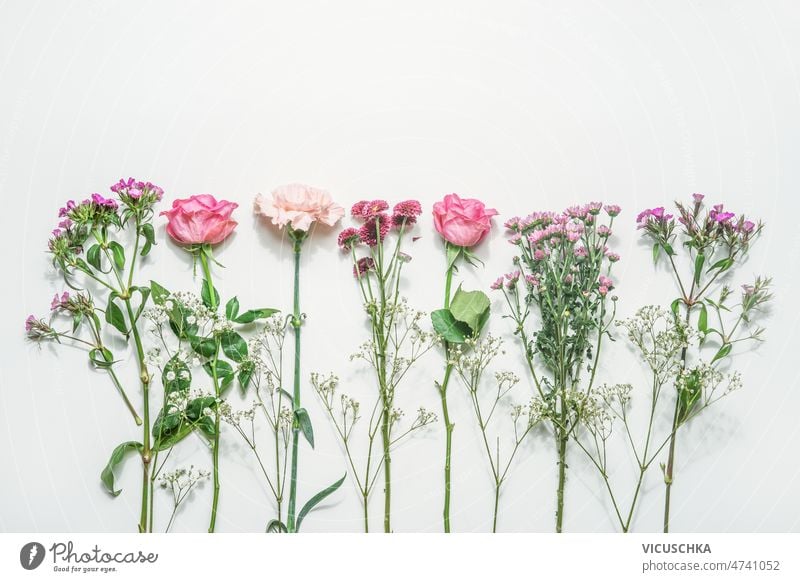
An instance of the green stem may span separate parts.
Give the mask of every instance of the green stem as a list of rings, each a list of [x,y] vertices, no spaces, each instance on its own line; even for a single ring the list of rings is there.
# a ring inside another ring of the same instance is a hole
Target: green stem
[[[114,385],[123,399],[126,406],[130,412],[137,426],[141,426],[143,421],[139,416],[129,399],[112,367],[109,366],[107,369]]]
[[[676,398],[671,432],[667,464],[664,471],[665,491],[665,499],[663,525],[663,533],[669,533],[671,490],[674,479],[674,460],[677,431],[679,427],[679,417],[680,397]],[[688,328],[690,322],[691,312],[693,303],[697,298],[690,297],[690,303],[686,305],[686,310],[685,323]],[[687,356],[687,348],[683,347],[681,353],[681,371],[686,370]],[[693,283],[692,291],[695,289]]]
[[[497,523],[499,504],[499,500],[501,483],[497,482],[495,488],[494,504],[493,521],[493,526],[492,533],[497,533]]]
[[[145,362],[144,350],[138,328],[133,322],[135,318],[129,297],[124,300],[131,327],[132,334],[134,338],[139,366],[141,383],[143,395],[143,447],[141,455],[143,463],[142,495],[139,528],[140,533],[147,533],[148,522],[149,474],[152,457],[150,438],[149,397],[149,387],[151,378]]]
[[[557,501],[556,524],[556,532],[560,534],[563,530],[564,496],[566,477],[566,452],[568,439],[563,434],[566,429],[559,429],[557,438],[558,440],[558,466],[559,470],[558,475]]]
[[[217,340],[211,368],[214,388],[217,401],[214,410],[214,436],[212,448],[213,476],[213,494],[210,521],[208,532],[213,534],[215,529],[220,488],[219,471],[220,420],[219,403],[221,395],[219,381],[217,374],[217,366],[219,351],[219,340]],[[202,248],[198,252],[209,296],[210,310],[215,313],[217,309],[216,295],[214,288],[206,249]]]
[[[385,406],[384,407],[382,418],[381,430],[383,447],[384,481],[384,533],[391,533],[391,470],[390,441],[390,418],[391,410]]]
[[[445,375],[439,389],[446,434],[446,441],[444,471],[444,504],[443,511],[444,533],[450,533],[451,470],[452,434],[454,426],[450,420],[447,402],[447,388],[453,367],[450,363],[450,348],[449,343],[445,341],[444,346],[445,349],[446,363]],[[445,289],[444,308],[449,310],[454,265],[450,265],[447,270],[446,274]],[[445,243],[445,248],[449,248],[449,243]]]
[[[301,370],[300,366],[301,348],[301,319],[299,295],[299,284],[300,262],[303,238],[301,231],[295,231],[293,235],[294,239],[294,281],[292,326],[294,330],[295,340],[294,379],[292,409],[293,409],[292,444],[290,487],[288,506],[287,528],[289,533],[296,533],[296,513],[297,479],[299,443],[299,434],[300,430],[299,423],[296,413],[300,406],[300,376]]]

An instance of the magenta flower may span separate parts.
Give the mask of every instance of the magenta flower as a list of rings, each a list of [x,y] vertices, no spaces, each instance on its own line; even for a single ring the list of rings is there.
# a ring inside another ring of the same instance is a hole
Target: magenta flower
[[[77,206],[74,200],[69,200],[64,207],[60,208],[58,216],[61,217],[66,217],[71,211],[77,207]]]
[[[351,213],[354,218],[359,218],[365,220],[376,216],[388,210],[389,206],[385,200],[376,200],[368,201],[364,200],[358,202],[352,206]]]
[[[393,215],[401,217],[415,221],[417,217],[421,215],[422,211],[422,207],[419,201],[413,200],[405,200],[396,204],[393,209]]]
[[[114,210],[118,208],[117,202],[111,199],[107,199],[98,193],[91,194],[91,202],[96,205],[100,207],[108,208]]]
[[[488,208],[480,200],[467,198],[463,199],[456,194],[449,194],[441,201],[435,203],[433,207],[434,226],[443,239],[453,245],[463,247],[473,247],[483,240],[491,228],[491,218],[498,214],[497,210]]]
[[[230,218],[233,212],[238,206],[236,203],[222,200],[218,201],[215,197],[209,194],[200,194],[173,201],[172,209],[160,212],[168,218],[167,233],[178,243],[191,245],[202,244],[218,244],[227,238],[233,231],[238,223]]]
[[[702,194],[698,193],[694,193],[692,196],[695,203],[698,204],[702,203],[703,200],[705,196]]]
[[[370,271],[372,271],[375,269],[375,265],[374,260],[370,257],[363,257],[358,260],[356,264],[353,268],[353,273],[356,278],[360,278]]]
[[[361,242],[359,230],[352,227],[347,227],[338,235],[337,244],[343,250],[348,251]]]
[[[373,247],[383,241],[388,234],[391,227],[390,218],[388,215],[379,213],[368,219],[358,232],[362,242],[368,246]]]
[[[34,315],[30,315],[26,318],[25,323],[25,331],[27,332],[31,332],[37,324],[37,320],[35,316]]]

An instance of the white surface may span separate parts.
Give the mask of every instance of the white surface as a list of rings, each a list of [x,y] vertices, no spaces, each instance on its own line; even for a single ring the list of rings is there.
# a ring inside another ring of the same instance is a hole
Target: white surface
[[[238,233],[217,255],[228,268],[217,276],[223,297],[237,294],[244,305],[290,306],[289,248],[249,214],[254,194],[297,180],[329,189],[345,206],[361,198],[419,198],[427,209],[407,273],[410,303],[430,311],[441,302],[443,257],[429,215],[431,203],[452,191],[484,199],[506,216],[598,199],[623,205],[615,246],[623,257],[617,272],[622,315],[674,295],[664,271],[654,277],[647,248],[639,244],[633,222],[637,210],[698,192],[767,222],[767,230],[740,275],[774,274],[776,299],[764,347],[738,360],[747,385],[680,438],[673,510],[674,531],[796,531],[800,528],[796,348],[797,230],[800,10],[790,1],[628,2],[405,2],[392,8],[375,2],[244,2],[36,3],[15,1],[0,3],[0,187],[3,203],[2,370],[0,374],[0,531],[130,531],[138,518],[138,473],[132,461],[122,473],[123,495],[113,500],[101,490],[98,475],[113,445],[138,436],[104,375],[88,370],[83,353],[35,347],[23,341],[22,322],[28,313],[45,314],[52,294],[62,288],[43,251],[59,205],[131,175],[163,185],[167,199],[206,191],[240,202]],[[307,245],[303,276],[304,371],[336,369],[353,390],[366,389],[347,357],[365,336],[350,267],[336,252],[333,233],[318,234]],[[394,523],[396,531],[441,531],[443,429],[441,424],[395,453]],[[456,531],[486,531],[491,525],[491,487],[465,398],[455,385],[451,399],[456,421],[452,520]],[[502,497],[501,530],[552,531],[556,469],[551,442],[538,438],[526,451]],[[261,531],[271,515],[266,494],[245,451],[228,438],[224,449],[219,531]],[[600,482],[575,450],[567,491],[566,530],[609,531],[614,527]],[[318,449],[302,451],[301,499],[343,473],[344,460],[313,393],[303,398],[315,421]],[[192,286],[188,256],[164,239],[162,219],[147,274],[173,288]],[[306,519],[304,530],[360,530],[360,508],[349,483],[325,509]],[[409,413],[419,404],[438,410],[431,378],[441,376],[440,357],[430,354],[398,397]],[[488,268],[465,274],[466,286],[484,288],[507,267],[511,251],[499,229],[478,251]],[[657,531],[661,523],[662,485],[654,469],[634,527],[639,531]],[[211,488],[205,487],[176,522],[175,531],[204,531]],[[621,342],[609,350],[605,374],[619,381],[639,369]],[[196,439],[180,448],[180,461],[211,465]],[[373,529],[380,528],[380,488],[373,497]],[[513,345],[501,366],[519,369]],[[492,330],[507,332],[506,321],[494,317]]]

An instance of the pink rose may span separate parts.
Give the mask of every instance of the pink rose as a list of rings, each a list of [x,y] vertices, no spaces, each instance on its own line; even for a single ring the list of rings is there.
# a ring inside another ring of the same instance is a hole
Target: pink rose
[[[491,218],[499,213],[494,209],[487,209],[483,203],[475,199],[462,199],[456,194],[449,194],[441,201],[434,204],[433,211],[435,228],[445,240],[454,245],[464,247],[472,247],[481,241],[491,229]]]
[[[188,199],[180,199],[173,201],[172,209],[159,213],[168,217],[167,232],[176,242],[183,244],[216,244],[221,242],[230,235],[238,223],[230,218],[232,213],[238,206],[236,203],[222,200],[218,201],[210,194],[191,195]]]
[[[276,188],[271,194],[271,199],[260,194],[255,199],[254,210],[257,214],[271,219],[272,224],[277,225],[281,228],[290,223],[293,230],[308,231],[312,224],[316,221],[332,226],[344,216],[344,208],[334,202],[329,192],[324,190],[301,184],[291,184]]]

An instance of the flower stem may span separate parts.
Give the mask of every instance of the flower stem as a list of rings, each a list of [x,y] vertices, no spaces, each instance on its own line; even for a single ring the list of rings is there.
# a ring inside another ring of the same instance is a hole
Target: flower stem
[[[139,366],[143,398],[143,446],[141,455],[143,464],[142,496],[139,529],[139,533],[146,533],[148,526],[149,473],[152,456],[150,437],[149,401],[149,387],[151,378],[145,362],[144,350],[138,328],[134,322],[135,318],[130,299],[126,297],[124,301],[131,326],[131,331],[134,338]]]
[[[497,482],[495,488],[494,504],[493,521],[493,526],[492,533],[497,533],[497,522],[499,505],[499,501],[501,482]]]
[[[299,282],[300,262],[303,238],[299,231],[294,231],[294,278],[292,326],[294,330],[295,342],[294,375],[292,408],[293,412],[292,435],[292,449],[290,486],[288,506],[287,529],[289,533],[296,533],[296,513],[297,477],[300,427],[296,412],[300,407],[300,382],[301,332],[301,317],[299,301]]]
[[[450,348],[449,343],[444,341],[446,364],[444,378],[439,387],[442,408],[443,420],[445,425],[446,437],[444,472],[444,496],[443,519],[445,533],[450,533],[451,470],[452,433],[454,426],[450,420],[447,402],[447,388],[453,367],[450,361]],[[449,310],[454,264],[449,266],[446,273],[444,307]],[[446,243],[447,249],[450,243]]]
[[[564,501],[564,496],[566,477],[566,453],[568,438],[564,436],[563,431],[559,431],[558,438],[558,467],[559,465],[557,496],[556,533],[562,533],[563,529]]]
[[[219,409],[220,393],[219,380],[217,374],[217,364],[219,352],[219,340],[217,340],[211,368],[214,388],[217,401],[214,410],[214,437],[212,447],[213,477],[213,495],[210,522],[208,532],[214,534],[215,528],[220,489],[219,472],[220,417]],[[206,249],[202,248],[198,252],[209,295],[210,310],[215,313],[217,309],[216,298]]]

